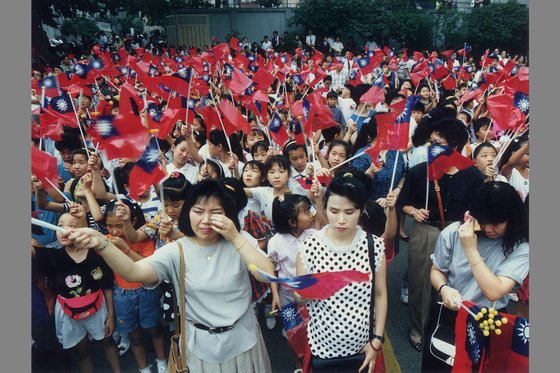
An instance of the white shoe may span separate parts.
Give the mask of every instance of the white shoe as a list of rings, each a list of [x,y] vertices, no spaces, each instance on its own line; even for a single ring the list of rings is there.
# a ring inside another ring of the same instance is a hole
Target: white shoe
[[[131,343],[129,338],[128,335],[124,334],[120,336],[122,337],[118,346],[119,356],[122,356],[129,350],[130,346]]]
[[[160,364],[158,361],[157,366],[157,373],[168,373],[167,364]]]

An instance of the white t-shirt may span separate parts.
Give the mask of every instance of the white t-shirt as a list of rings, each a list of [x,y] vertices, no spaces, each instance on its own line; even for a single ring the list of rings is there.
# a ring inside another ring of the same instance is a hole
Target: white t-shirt
[[[348,123],[348,121],[353,113],[354,113],[356,108],[356,104],[354,100],[350,98],[345,98],[339,97],[338,100],[338,105],[340,109],[341,110],[346,123]]]
[[[174,171],[178,171],[182,173],[189,182],[193,185],[197,183],[197,180],[198,168],[187,163],[181,168],[180,169],[176,167],[173,163],[169,163],[166,167],[167,173],[168,175]]]

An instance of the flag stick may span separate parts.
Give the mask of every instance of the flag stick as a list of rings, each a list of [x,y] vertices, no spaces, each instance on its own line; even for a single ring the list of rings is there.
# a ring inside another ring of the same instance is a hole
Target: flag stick
[[[72,96],[70,94],[70,99],[71,103],[75,116],[77,123],[86,151],[87,158],[89,159],[89,151],[87,147],[86,141],[81,124],[79,120],[78,114],[77,114]]]
[[[46,180],[68,203],[72,203],[72,201],[56,186],[51,180],[47,178]]]
[[[56,75],[54,75],[57,85],[58,95],[60,96],[62,94],[60,88],[60,84],[58,78],[58,76]]]
[[[491,121],[485,134],[485,136],[483,142],[486,142],[487,136],[489,131],[490,133],[492,126],[493,122]]]
[[[163,182],[162,180],[159,184],[160,200],[161,198],[162,207],[164,204],[164,193],[163,186]],[[156,138],[156,143],[159,151],[161,154],[161,149],[159,143]],[[163,166],[164,171],[166,171],[166,168],[164,164]],[[163,165],[163,162],[162,163]]]
[[[213,94],[211,89],[210,92],[209,90],[213,102],[214,102],[220,123],[222,127],[223,131],[226,136],[225,136],[229,150],[230,154],[230,158],[231,157],[232,149],[230,141],[229,136],[227,136],[227,132],[223,123],[221,114],[219,110]]]
[[[360,153],[355,155],[344,161],[335,166],[330,168],[328,171],[332,171],[340,167],[341,166],[346,164],[357,158],[358,158],[366,153],[365,149],[364,151]]]
[[[119,202],[121,199],[119,196],[119,192],[118,187],[116,181],[116,173],[114,169],[113,172],[113,176],[112,180],[113,186],[115,193],[116,198]]]
[[[494,161],[493,168],[497,168],[496,167],[499,161],[505,152],[512,142],[516,137],[517,133],[518,133],[522,126],[520,125],[515,131],[511,137],[504,146],[500,149],[500,153],[497,156]]]
[[[395,179],[397,166],[399,158],[400,151],[397,150],[397,154],[394,161],[394,165],[392,175],[391,182],[389,190],[389,192],[392,192],[393,190],[394,183]]]
[[[57,231],[63,232],[65,230],[61,227],[59,227],[54,225],[35,218],[31,218],[31,224],[35,225],[48,229],[52,230]]]
[[[45,101],[45,97],[46,87],[43,86],[42,89],[41,101],[41,105],[39,105],[43,108],[47,107],[44,105]]]
[[[463,59],[462,64],[463,66],[465,62],[466,52],[466,48],[467,44],[465,41],[463,51]]]
[[[187,107],[186,112],[185,123],[188,124],[188,123],[189,103],[191,91],[192,81],[192,77],[194,73],[194,69],[191,68],[191,71],[189,79],[189,85],[187,95]]]
[[[428,210],[428,206],[429,190],[429,165],[427,161],[427,170],[426,187],[426,194],[425,205],[425,209]]]

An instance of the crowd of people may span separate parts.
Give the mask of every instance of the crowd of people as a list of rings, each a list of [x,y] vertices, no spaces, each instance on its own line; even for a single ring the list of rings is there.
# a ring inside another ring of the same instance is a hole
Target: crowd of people
[[[176,332],[176,317],[186,324],[186,363],[190,372],[273,372],[256,314],[263,311],[266,327],[273,330],[280,311],[293,304],[310,315],[306,325],[307,349],[304,357],[287,338],[295,360],[287,364],[301,371],[384,371],[383,346],[388,338],[385,326],[391,315],[387,297],[386,271],[403,242],[408,242],[408,261],[400,300],[408,305],[409,341],[414,350],[423,351],[422,371],[450,371],[451,367],[433,356],[427,347],[437,322],[453,324],[462,299],[503,311],[511,298],[518,298],[518,312],[528,318],[529,245],[528,240],[529,163],[528,98],[521,108],[523,119],[509,128],[488,102],[515,84],[522,85],[529,71],[523,58],[489,50],[477,61],[466,51],[418,52],[398,51],[369,42],[364,48],[342,44],[339,37],[319,39],[310,31],[289,54],[277,32],[250,46],[246,38],[211,45],[202,49],[143,44],[131,37],[104,39],[79,57],[66,54],[56,66],[37,59],[32,66],[32,147],[57,159],[57,180],[52,181],[41,172],[47,164],[32,164],[32,216],[62,229],[32,225],[33,366],[36,371],[63,371],[70,366],[69,350],[82,373],[94,371],[91,343],[100,343],[113,372],[121,371],[120,356],[130,348],[140,372],[153,372],[146,350],[154,347],[156,372],[168,372],[169,334]],[[370,274],[370,281],[351,283],[327,299],[305,299],[292,289],[270,281],[252,267],[282,278],[329,272],[355,270]],[[391,113],[407,127],[404,147],[385,146],[390,136],[383,124]],[[437,178],[429,174],[432,160],[443,152],[468,161],[466,166],[450,162]],[[140,151],[124,154],[135,142],[126,138],[136,126],[146,133]],[[372,88],[381,92],[382,98],[370,99]],[[70,108],[59,105],[61,97],[70,100]],[[161,175],[155,182],[147,181],[157,170]],[[112,136],[123,136],[120,142],[108,143]]]

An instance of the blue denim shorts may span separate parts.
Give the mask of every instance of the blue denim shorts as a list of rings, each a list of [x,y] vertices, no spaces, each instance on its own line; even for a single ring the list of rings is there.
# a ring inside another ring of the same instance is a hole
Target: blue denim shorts
[[[140,327],[144,329],[155,327],[162,319],[163,313],[161,304],[163,293],[160,287],[153,289],[146,289],[142,288],[136,289],[122,289],[115,285],[113,291],[116,325],[117,332],[121,334],[128,334]]]

